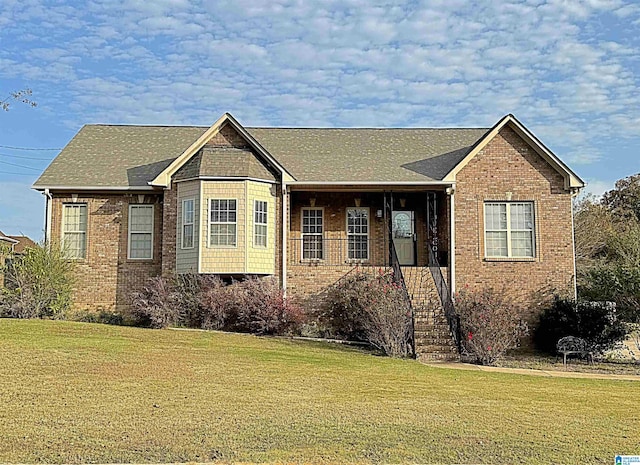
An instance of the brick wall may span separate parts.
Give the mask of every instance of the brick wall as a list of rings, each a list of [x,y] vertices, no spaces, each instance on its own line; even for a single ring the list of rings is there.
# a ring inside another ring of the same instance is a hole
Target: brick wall
[[[62,221],[63,203],[86,203],[87,210],[86,258],[75,261],[74,308],[94,310],[100,309],[111,310],[121,310],[127,307],[131,291],[140,288],[149,277],[158,275],[161,270],[162,228],[163,224],[161,196],[145,194],[142,203],[154,205],[154,231],[153,260],[128,260],[128,224],[129,204],[136,204],[141,202],[137,194],[108,195],[104,194],[88,195],[80,195],[74,200],[70,195],[54,194],[52,205],[52,223],[51,228],[52,240],[60,240],[62,232]]]
[[[458,173],[456,181],[455,203],[456,257],[456,286],[458,290],[467,285],[473,287],[491,286],[499,288],[506,287],[518,298],[529,304],[535,303],[539,291],[556,290],[562,292],[572,291],[573,281],[573,256],[571,198],[570,193],[564,189],[564,180],[556,171],[510,128],[503,128],[491,142]],[[534,201],[536,232],[536,255],[534,259],[497,261],[484,258],[484,221],[483,202],[497,200]]]
[[[169,276],[176,271],[176,252],[177,216],[178,188],[176,184],[172,182],[171,189],[165,189],[163,198],[162,211],[162,220],[161,249],[161,268],[163,276]]]

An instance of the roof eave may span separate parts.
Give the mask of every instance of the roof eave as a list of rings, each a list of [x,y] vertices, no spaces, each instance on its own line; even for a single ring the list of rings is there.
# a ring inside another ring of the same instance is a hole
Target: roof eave
[[[53,190],[62,191],[117,191],[119,192],[124,191],[155,191],[159,190],[158,187],[150,186],[75,186],[53,185],[35,185],[35,184],[30,187],[37,191],[42,192],[46,190],[55,191]]]

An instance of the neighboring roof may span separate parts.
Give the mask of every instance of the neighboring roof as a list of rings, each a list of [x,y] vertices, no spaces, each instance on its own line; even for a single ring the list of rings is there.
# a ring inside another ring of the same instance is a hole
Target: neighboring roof
[[[61,187],[149,188],[148,182],[165,169],[169,164],[206,131],[207,127],[85,125],[54,160],[35,183],[33,187],[37,189]]]
[[[199,177],[237,177],[258,179],[272,181],[276,181],[276,177],[257,159],[251,150],[228,147],[212,147],[206,146],[201,149],[178,170],[174,176],[176,180],[181,180]]]
[[[0,241],[9,242],[7,243],[13,244],[17,244],[19,241],[9,236],[6,236],[1,230],[0,232]]]
[[[11,235],[6,237],[8,237],[16,241],[14,248],[14,252],[18,254],[22,254],[26,248],[34,248],[38,246],[33,240],[26,236],[22,235]]]
[[[563,175],[568,187],[580,187],[585,184],[578,177],[512,116],[508,115],[492,128],[367,129],[293,128],[245,128],[226,112],[212,127],[126,126],[92,125],[83,127],[34,184],[34,188],[141,189],[166,186],[173,175],[177,174],[183,179],[194,176],[249,177],[272,180],[274,176],[265,165],[299,183],[411,183],[454,182],[456,172],[485,145],[503,125],[509,124]],[[225,149],[204,144],[226,124],[230,124],[248,143],[248,149]]]

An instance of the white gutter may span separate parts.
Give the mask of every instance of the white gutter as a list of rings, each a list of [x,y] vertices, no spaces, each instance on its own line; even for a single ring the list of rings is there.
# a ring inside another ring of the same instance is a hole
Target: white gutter
[[[148,186],[37,186],[33,185],[32,189],[39,191],[55,190],[76,191],[156,191],[161,192],[160,189]]]
[[[450,186],[455,183],[448,181],[400,181],[396,182],[384,181],[380,182],[376,181],[350,181],[346,180],[344,181],[293,181],[289,182],[289,185],[294,186],[302,185],[303,186],[321,186],[325,185],[330,186],[394,186],[429,186],[433,185],[438,186]]]
[[[287,219],[288,204],[287,185],[285,180],[284,173],[282,173],[282,205],[281,209],[282,213],[282,263],[281,268],[282,278],[281,283],[285,297],[287,292],[287,230],[288,226]]]
[[[454,197],[456,188],[452,187],[446,190],[449,196],[450,202],[450,261],[449,265],[450,275],[450,280],[449,287],[452,300],[455,293],[456,286],[455,277],[455,199]]]

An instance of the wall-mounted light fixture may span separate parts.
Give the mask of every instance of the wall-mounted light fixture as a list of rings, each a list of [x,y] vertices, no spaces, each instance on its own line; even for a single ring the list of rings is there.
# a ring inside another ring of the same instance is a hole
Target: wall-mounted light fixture
[[[377,211],[376,209],[376,217],[379,219],[383,217],[383,211],[382,209],[378,209]]]

